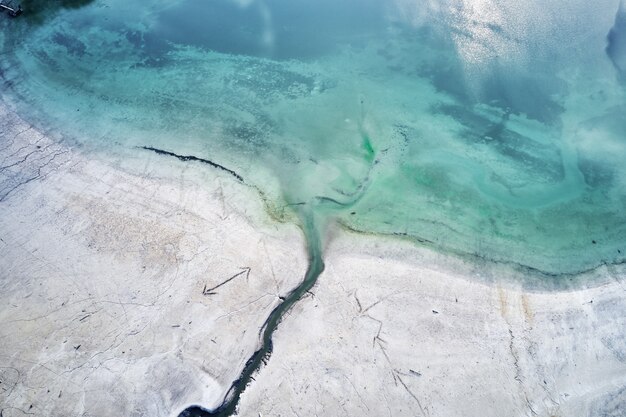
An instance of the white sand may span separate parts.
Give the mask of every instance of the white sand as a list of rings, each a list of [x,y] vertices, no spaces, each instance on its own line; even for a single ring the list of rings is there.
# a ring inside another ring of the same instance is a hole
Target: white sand
[[[219,405],[225,393],[259,343],[259,331],[269,313],[286,293],[302,279],[307,266],[301,231],[296,226],[273,224],[265,215],[256,192],[211,168],[182,162],[139,150],[141,175],[126,172],[102,160],[90,160],[28,128],[24,121],[0,106],[1,138],[0,166],[14,165],[0,171],[0,356],[0,408],[3,417],[21,416],[28,413],[40,416],[174,416],[192,402],[211,407]],[[216,290],[214,295],[203,295],[203,291],[250,267],[249,275],[243,274]]]
[[[623,268],[601,268],[582,279],[597,283],[593,288],[564,291],[542,292],[522,289],[522,283],[530,285],[525,278],[501,267],[474,268],[469,264],[400,242],[337,234],[326,249],[326,270],[320,277],[313,296],[302,300],[282,323],[274,337],[275,350],[271,360],[242,397],[241,416],[313,416],[344,415],[355,416],[502,417],[524,416],[571,417],[626,416],[626,274]]]
[[[265,215],[257,193],[213,168],[141,151],[117,155],[115,160],[79,153],[30,128],[24,121],[0,105],[0,276],[0,408],[2,416],[175,416],[190,403],[216,407],[259,342],[258,332],[273,306],[304,276],[306,257],[301,233],[295,226],[275,224]],[[501,267],[460,260],[394,240],[357,237],[333,229],[325,249],[326,269],[313,291],[290,311],[274,336],[274,354],[242,396],[240,416],[413,416],[475,417],[552,416],[626,416],[626,273],[623,267],[602,267],[579,280],[592,286],[561,291],[542,290],[524,274]],[[211,296],[202,292],[240,272],[246,267],[251,269],[218,289]]]

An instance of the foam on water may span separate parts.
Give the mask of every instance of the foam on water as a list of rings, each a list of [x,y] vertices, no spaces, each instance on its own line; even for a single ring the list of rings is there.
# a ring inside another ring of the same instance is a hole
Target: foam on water
[[[36,10],[43,2],[31,2],[31,12],[16,20],[0,19],[0,70],[4,79],[3,96],[43,125],[89,147],[147,146],[212,160],[241,174],[247,182],[259,187],[278,205],[307,203],[355,230],[406,236],[451,251],[517,264],[554,274],[569,273],[626,260],[626,101],[622,75],[623,17],[619,0],[602,0],[591,6],[586,2],[461,0],[442,2],[407,0],[289,1],[285,0],[147,1],[140,6],[119,0],[95,1],[56,10]]]

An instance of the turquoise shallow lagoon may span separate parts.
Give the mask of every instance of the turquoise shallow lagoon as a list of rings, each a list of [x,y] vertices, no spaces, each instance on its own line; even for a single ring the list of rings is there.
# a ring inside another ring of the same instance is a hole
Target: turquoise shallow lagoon
[[[0,15],[0,70],[3,98],[46,131],[62,135],[68,143],[99,150],[120,146],[142,152],[147,147],[213,161],[239,174],[246,182],[262,190],[276,214],[306,206],[359,232],[397,235],[447,251],[518,265],[550,274],[574,273],[626,259],[626,12],[619,0],[527,1],[456,0],[439,2],[407,0],[302,0],[124,1],[45,2],[24,0],[25,14],[16,20]]]

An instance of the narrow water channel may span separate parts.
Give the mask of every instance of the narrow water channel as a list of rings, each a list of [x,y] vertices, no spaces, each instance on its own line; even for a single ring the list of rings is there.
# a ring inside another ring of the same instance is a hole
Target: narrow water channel
[[[261,347],[249,358],[240,375],[232,384],[221,406],[214,410],[210,411],[199,406],[191,406],[182,412],[178,417],[223,417],[235,415],[241,395],[260,366],[269,359],[273,348],[272,337],[281,320],[294,304],[308,291],[313,287],[324,268],[319,227],[313,210],[306,209],[301,214],[303,231],[306,239],[309,264],[304,279],[270,314],[263,327]]]

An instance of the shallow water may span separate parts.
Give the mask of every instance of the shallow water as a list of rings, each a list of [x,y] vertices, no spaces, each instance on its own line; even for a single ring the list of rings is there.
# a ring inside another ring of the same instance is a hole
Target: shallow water
[[[151,147],[208,160],[241,174],[245,182],[259,187],[277,207],[304,203],[358,231],[405,236],[444,250],[511,263],[557,275],[585,270],[604,263],[624,262],[626,254],[626,110],[624,6],[618,0],[526,1],[458,0],[454,1],[380,0],[281,0],[145,1],[140,5],[119,0],[56,3],[71,7],[53,8],[49,2],[25,1],[27,13],[16,20],[0,15],[0,66],[3,97],[41,126],[87,148],[103,150],[114,146]]]

